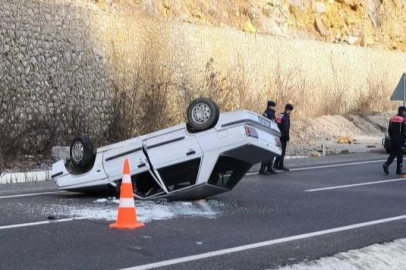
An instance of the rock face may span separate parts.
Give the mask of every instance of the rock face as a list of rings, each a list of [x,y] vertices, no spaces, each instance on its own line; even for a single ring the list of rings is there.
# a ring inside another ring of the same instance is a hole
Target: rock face
[[[313,12],[320,14],[325,14],[327,12],[327,8],[325,4],[323,2],[319,2],[315,1],[314,3],[313,1]]]
[[[379,0],[273,0],[238,0],[234,1],[200,0],[139,0],[135,1],[117,0],[61,0],[59,4],[66,4],[98,11],[135,16],[146,16],[168,20],[221,27],[230,27],[249,32],[257,32],[281,36],[294,37],[299,36],[318,40],[341,43],[349,36],[358,37],[364,39],[356,46],[372,47],[406,51],[406,32],[404,26],[406,22],[406,7],[402,0],[385,1]],[[63,13],[56,17],[51,14],[43,14],[45,20],[52,20],[63,17]],[[36,8],[28,8],[28,15],[32,17],[36,14]],[[325,31],[320,31],[320,27],[324,27]],[[326,37],[326,31],[330,34]]]
[[[328,29],[325,26],[321,19],[317,18],[316,18],[315,22],[315,26],[318,32],[323,36],[327,36],[329,32],[328,33]]]
[[[138,7],[151,16],[193,23],[234,27],[247,32],[247,20],[253,24],[248,33],[254,28],[261,32],[275,35],[295,37],[299,35],[318,40],[340,43],[350,35],[365,39],[357,45],[368,47],[377,47],[386,49],[406,51],[406,32],[404,28],[406,24],[406,7],[401,0],[388,1],[374,0],[270,0],[247,0],[229,1],[175,0],[171,1],[163,0],[145,0],[137,1]],[[116,1],[116,7],[123,7],[122,1]],[[330,36],[326,39],[325,32],[329,31]]]

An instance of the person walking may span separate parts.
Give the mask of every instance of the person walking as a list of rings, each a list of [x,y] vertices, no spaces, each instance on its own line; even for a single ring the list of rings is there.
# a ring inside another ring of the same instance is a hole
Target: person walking
[[[260,169],[259,174],[263,175],[276,174],[278,173],[273,169],[274,158],[266,162],[262,162],[261,165]],[[275,112],[276,102],[272,101],[268,101],[267,103],[267,107],[263,114],[263,116],[269,119],[270,120],[275,121],[276,119]]]
[[[280,139],[282,147],[282,151],[281,156],[277,157],[275,161],[275,169],[286,171],[290,171],[289,170],[288,168],[284,166],[284,158],[286,153],[287,143],[289,142],[290,138],[290,116],[294,108],[292,104],[286,104],[284,112],[279,115],[276,119],[276,121],[281,132],[281,136]]]
[[[396,157],[397,161],[397,165],[396,174],[401,175],[403,174],[402,170],[403,162],[403,155],[405,146],[406,138],[406,107],[402,106],[398,108],[398,114],[390,119],[389,124],[388,131],[391,141],[391,151],[389,156],[387,160],[383,165],[383,169],[386,174],[389,174],[389,167],[392,163]]]

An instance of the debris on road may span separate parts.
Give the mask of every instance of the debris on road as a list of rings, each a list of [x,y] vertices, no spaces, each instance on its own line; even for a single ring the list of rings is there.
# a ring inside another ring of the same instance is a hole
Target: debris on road
[[[135,204],[137,209],[138,219],[142,222],[149,222],[155,220],[165,220],[180,217],[194,217],[215,218],[220,214],[221,202],[214,200],[189,202],[186,204],[183,202],[171,202],[163,200],[157,201],[137,201],[136,199]],[[81,217],[86,216],[91,219],[112,221],[117,218],[117,205],[120,201],[116,199],[110,199],[102,198],[94,201],[95,204],[91,205],[77,206],[55,205],[49,205],[46,210],[50,212],[49,216],[58,216]]]
[[[103,199],[98,199],[94,202],[97,203],[101,203],[108,202],[108,199],[102,198]]]

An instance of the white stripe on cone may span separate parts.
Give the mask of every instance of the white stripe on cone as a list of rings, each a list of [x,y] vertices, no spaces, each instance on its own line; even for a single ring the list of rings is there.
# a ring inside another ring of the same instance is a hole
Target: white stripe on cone
[[[123,198],[119,200],[121,201],[120,202],[119,207],[122,208],[134,208],[135,206],[134,199],[131,199]]]
[[[131,180],[131,176],[126,174],[124,176],[123,174],[122,183],[132,183]]]

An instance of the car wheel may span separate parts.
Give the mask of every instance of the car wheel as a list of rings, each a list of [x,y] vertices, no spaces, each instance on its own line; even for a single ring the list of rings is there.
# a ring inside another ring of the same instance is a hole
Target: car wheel
[[[93,144],[90,139],[86,136],[80,136],[75,138],[72,142],[70,149],[71,162],[74,166],[78,167],[85,168],[89,166],[93,163],[95,157],[94,153]]]
[[[196,132],[203,131],[209,129],[213,127],[217,124],[219,118],[220,112],[218,107],[216,103],[209,99],[204,98],[200,98],[193,101],[189,106],[187,112],[187,116],[188,124],[187,122],[188,129]]]

